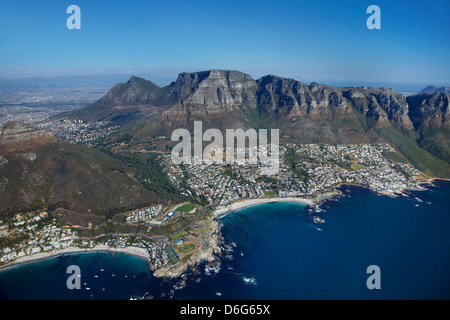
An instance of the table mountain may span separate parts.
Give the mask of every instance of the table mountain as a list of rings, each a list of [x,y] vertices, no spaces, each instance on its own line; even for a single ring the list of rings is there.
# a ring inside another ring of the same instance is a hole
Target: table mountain
[[[80,119],[87,121],[109,121],[121,125],[124,130],[132,131],[135,137],[143,140],[156,136],[169,136],[176,128],[185,128],[192,131],[193,121],[202,119],[204,131],[208,128],[216,128],[223,131],[228,128],[279,128],[284,140],[300,143],[365,143],[389,141],[395,147],[408,142],[409,147],[403,150],[403,156],[412,161],[420,148],[423,155],[416,163],[421,170],[442,165],[437,158],[449,160],[447,145],[439,146],[433,137],[433,143],[425,143],[431,133],[427,128],[439,129],[438,138],[448,141],[448,101],[448,95],[444,93],[420,94],[406,97],[389,88],[351,87],[335,87],[317,83],[306,84],[296,80],[270,75],[254,80],[248,75],[239,71],[217,70],[209,70],[195,73],[181,73],[175,81],[164,87],[159,87],[150,81],[132,76],[129,81],[115,85],[105,96],[96,102],[77,111],[59,116],[59,118]]]

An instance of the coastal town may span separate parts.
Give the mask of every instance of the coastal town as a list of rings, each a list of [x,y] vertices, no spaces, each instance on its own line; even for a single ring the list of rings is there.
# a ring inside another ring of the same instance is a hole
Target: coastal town
[[[167,235],[143,233],[135,233],[115,234],[102,232],[95,228],[83,228],[79,226],[62,225],[61,221],[57,218],[52,217],[45,211],[22,214],[16,214],[13,218],[0,220],[0,266],[6,266],[12,262],[25,262],[58,254],[87,251],[108,251],[135,255],[147,260],[149,268],[154,271],[156,276],[176,277],[183,273],[189,265],[194,266],[202,261],[215,261],[214,253],[219,253],[218,240],[219,227],[217,221],[212,221],[211,216],[204,217],[204,210],[200,211],[200,207],[192,204],[185,204],[162,212],[163,205],[152,206],[127,213],[125,224],[135,226],[144,224],[149,232],[153,227],[167,224],[175,224],[180,217],[187,214],[198,215],[205,219],[195,219],[181,230],[177,230]],[[90,231],[101,233],[92,237],[86,236]]]
[[[396,153],[388,144],[344,145],[335,145],[315,144],[299,145],[289,144],[280,148],[280,157],[278,173],[268,177],[261,175],[261,164],[253,165],[216,165],[197,164],[185,165],[174,165],[169,156],[162,156],[162,162],[171,182],[179,187],[178,181],[187,180],[190,188],[185,191],[190,194],[194,193],[207,199],[208,203],[223,207],[244,199],[298,197],[316,198],[320,195],[334,190],[339,184],[353,184],[368,188],[382,194],[392,195],[405,189],[415,189],[420,181],[421,172],[409,164],[394,163],[383,154]]]
[[[56,252],[60,250],[71,246],[76,238],[76,233],[69,226],[61,226],[56,220],[56,218],[49,218],[48,212],[39,212],[41,213],[16,214],[13,219],[0,221],[0,240],[10,238],[10,241],[5,241],[3,246],[0,250],[1,255],[0,259],[0,263],[4,263],[27,256],[29,256],[43,252]]]
[[[125,213],[123,221],[115,221],[114,226],[127,226],[139,231],[108,232],[98,227],[83,228],[79,226],[64,225],[58,218],[44,211],[17,214],[12,218],[0,220],[0,264],[4,265],[62,253],[77,251],[104,250],[134,254],[146,259],[149,267],[159,277],[178,277],[189,267],[194,268],[202,261],[209,261],[213,266],[221,252],[220,225],[217,220],[218,214],[253,204],[271,201],[299,201],[316,207],[324,194],[334,193],[340,184],[355,184],[385,195],[395,195],[405,189],[417,189],[423,174],[409,164],[394,162],[388,156],[396,152],[387,144],[339,145],[313,144],[298,145],[287,144],[280,147],[279,171],[271,175],[261,173],[268,167],[261,163],[249,165],[235,164],[223,165],[215,164],[175,165],[168,154],[159,156],[159,161],[170,182],[184,194],[192,197],[193,202],[170,207],[164,204],[154,204]],[[71,132],[80,132],[80,128],[90,130],[83,122],[63,123],[68,138]],[[316,223],[323,223],[324,219],[314,216],[312,220]],[[188,181],[183,186],[179,181]]]

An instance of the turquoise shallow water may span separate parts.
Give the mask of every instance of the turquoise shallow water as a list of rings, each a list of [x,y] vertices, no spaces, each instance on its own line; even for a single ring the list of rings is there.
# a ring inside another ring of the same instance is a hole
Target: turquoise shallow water
[[[391,198],[377,195],[365,189],[354,187],[343,187],[344,196],[334,201],[327,201],[322,206],[325,212],[315,213],[303,205],[292,203],[275,203],[246,208],[222,218],[222,233],[227,243],[234,243],[235,247],[227,257],[223,256],[220,271],[207,274],[203,271],[200,275],[189,272],[184,289],[171,291],[178,281],[155,279],[148,270],[145,261],[136,257],[119,254],[113,256],[106,252],[97,252],[66,255],[17,266],[0,271],[0,299],[126,299],[148,293],[158,299],[450,299],[450,212],[449,208],[450,182],[440,181],[428,191],[411,192],[409,197]],[[66,286],[66,268],[74,263],[81,268],[82,290],[68,290]],[[378,265],[381,271],[381,290],[369,290],[365,284],[369,275],[365,272],[369,265]],[[324,224],[314,224],[312,216],[317,215],[326,220]],[[253,282],[244,282],[246,278],[254,278]]]

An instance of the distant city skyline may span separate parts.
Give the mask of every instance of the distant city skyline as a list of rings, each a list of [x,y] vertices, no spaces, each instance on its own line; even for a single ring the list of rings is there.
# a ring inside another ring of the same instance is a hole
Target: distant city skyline
[[[143,76],[162,85],[174,80],[179,72],[191,72],[212,69],[240,70],[256,78],[268,74],[290,77],[308,83],[314,81],[335,85],[371,85],[406,84],[418,88],[424,84],[450,86],[450,23],[448,18],[450,2],[444,0],[416,1],[348,1],[319,0],[315,1],[194,1],[119,1],[97,2],[84,0],[56,1],[4,0],[0,14],[0,78],[76,76],[97,75],[124,75],[124,80],[131,75]],[[74,4],[81,8],[81,30],[70,30],[66,28],[67,7]],[[381,9],[381,30],[369,30],[366,25],[368,5],[377,4]]]

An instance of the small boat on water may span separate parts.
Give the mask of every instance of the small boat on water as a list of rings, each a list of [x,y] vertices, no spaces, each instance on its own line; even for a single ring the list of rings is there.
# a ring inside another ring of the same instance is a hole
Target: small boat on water
[[[256,285],[257,283],[256,284],[256,279],[252,277],[244,277],[242,278],[246,284]]]
[[[314,216],[314,222],[317,223],[324,223],[325,221],[325,220],[318,217],[319,216]]]

